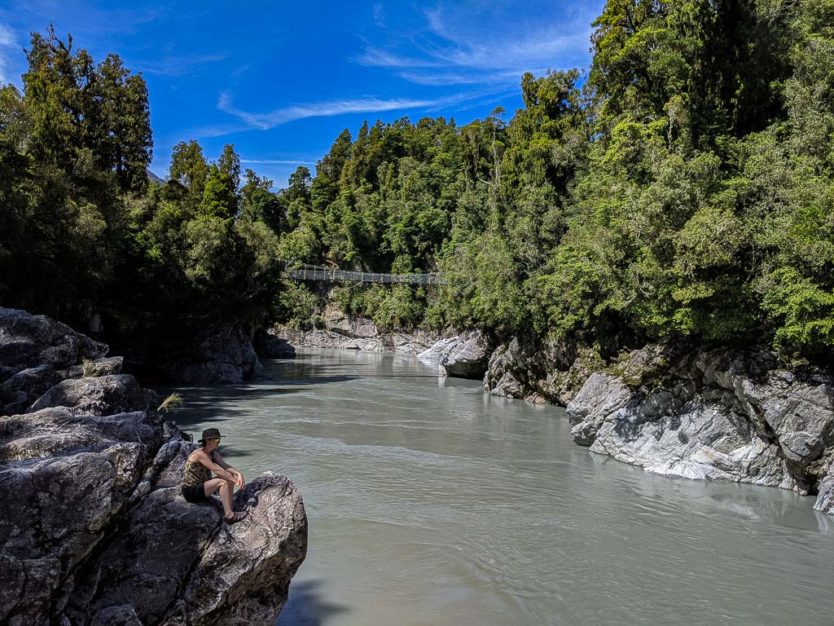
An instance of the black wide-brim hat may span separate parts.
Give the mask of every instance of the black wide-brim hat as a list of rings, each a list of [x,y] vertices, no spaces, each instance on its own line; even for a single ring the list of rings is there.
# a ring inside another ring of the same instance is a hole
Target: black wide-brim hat
[[[215,439],[220,439],[221,435],[218,429],[214,428],[210,428],[203,431],[202,438],[198,440],[198,443],[203,444],[208,440]]]

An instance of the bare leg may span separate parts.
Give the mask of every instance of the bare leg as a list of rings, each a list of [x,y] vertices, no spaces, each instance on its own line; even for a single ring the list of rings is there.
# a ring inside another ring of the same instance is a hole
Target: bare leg
[[[233,514],[232,503],[232,497],[234,485],[232,483],[221,478],[214,478],[204,483],[204,491],[207,497],[219,490],[220,497],[224,511],[224,516],[229,519]]]
[[[220,496],[224,510],[224,515],[227,519],[233,516],[232,502],[233,484],[223,479],[223,483],[220,487]]]

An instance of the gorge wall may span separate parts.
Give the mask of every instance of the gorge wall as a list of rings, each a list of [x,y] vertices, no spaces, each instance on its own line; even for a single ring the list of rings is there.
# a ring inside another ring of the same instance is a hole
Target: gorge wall
[[[485,390],[493,395],[566,406],[574,442],[593,451],[662,475],[696,479],[723,480],[786,488],[802,494],[817,495],[815,509],[834,515],[834,377],[830,371],[808,366],[786,370],[773,353],[763,349],[740,350],[650,345],[605,362],[591,347],[571,346],[552,340],[531,340],[512,336],[502,341],[480,331],[470,331],[440,339],[417,356],[439,366],[439,374],[482,379]],[[329,319],[338,321],[324,330],[300,333],[279,328],[274,331],[292,345],[380,350],[407,347],[401,351],[414,353],[433,336],[428,332],[412,336],[398,332],[396,344],[384,340],[370,321],[331,313]]]

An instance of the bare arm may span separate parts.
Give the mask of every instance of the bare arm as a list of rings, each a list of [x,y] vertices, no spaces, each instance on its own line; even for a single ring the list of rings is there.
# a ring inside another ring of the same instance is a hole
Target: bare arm
[[[244,478],[241,472],[226,462],[218,451],[214,451],[214,457],[217,464],[235,477],[234,483],[240,488],[244,488],[245,484]]]
[[[238,479],[237,475],[232,473],[222,466],[212,460],[206,453],[201,450],[197,450],[197,459],[201,464],[212,472],[217,476],[226,480],[237,483]]]

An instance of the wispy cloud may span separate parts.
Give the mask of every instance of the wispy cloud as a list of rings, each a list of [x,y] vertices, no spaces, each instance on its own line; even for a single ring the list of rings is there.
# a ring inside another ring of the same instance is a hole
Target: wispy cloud
[[[204,65],[226,60],[230,55],[222,53],[214,53],[212,54],[173,56],[169,56],[159,59],[136,62],[137,68],[143,72],[150,74],[175,77],[185,75],[189,73],[195,68]]]
[[[255,113],[244,111],[234,106],[230,94],[224,92],[220,96],[217,107],[222,111],[237,118],[253,129],[267,130],[286,123],[302,119],[316,117],[329,117],[357,113],[375,113],[400,110],[404,111],[422,109],[429,109],[458,103],[478,96],[480,94],[457,94],[452,96],[434,99],[419,99],[405,98],[383,99],[373,97],[339,100],[318,103],[294,105],[263,113]]]
[[[441,2],[431,9],[422,12],[423,28],[419,29],[410,28],[389,39],[385,45],[375,45],[365,42],[365,49],[355,60],[363,66],[387,68],[403,79],[416,84],[429,85],[517,83],[523,72],[543,73],[548,69],[562,69],[586,65],[589,59],[591,24],[601,6],[601,2],[583,0],[564,10],[554,9],[552,3],[543,4],[531,0],[522,7],[514,3],[490,2]]]
[[[303,160],[281,159],[240,159],[242,164],[276,165],[314,165],[316,161]]]
[[[4,25],[0,23],[0,83],[5,83],[9,82],[8,72],[9,60],[9,55],[17,51],[17,44],[14,35],[10,29]]]

